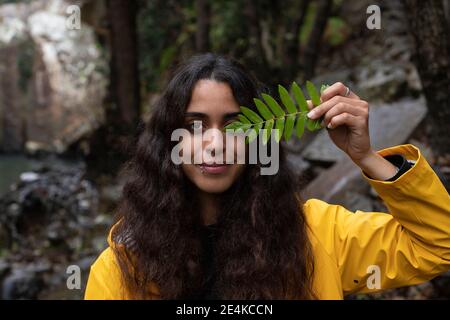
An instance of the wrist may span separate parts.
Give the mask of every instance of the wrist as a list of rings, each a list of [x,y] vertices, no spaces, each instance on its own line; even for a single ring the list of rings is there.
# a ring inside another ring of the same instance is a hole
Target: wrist
[[[357,158],[351,158],[352,161],[359,167],[364,170],[364,169],[376,160],[379,155],[372,149],[370,149],[365,156]]]
[[[374,179],[378,180],[382,180],[384,181],[389,179],[395,175],[398,171],[397,167],[373,150],[371,150],[366,156],[358,160],[354,161],[357,166],[361,168],[362,171]]]

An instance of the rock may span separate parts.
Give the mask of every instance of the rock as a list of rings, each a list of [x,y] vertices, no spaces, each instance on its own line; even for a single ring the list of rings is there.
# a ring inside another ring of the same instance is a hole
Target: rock
[[[28,242],[33,247],[33,237],[41,238],[41,242],[48,238],[53,245],[80,233],[80,224],[83,223],[83,228],[88,229],[94,225],[93,213],[97,211],[99,194],[91,183],[83,178],[85,169],[81,164],[77,165],[73,163],[64,165],[58,162],[52,163],[48,160],[44,160],[45,165],[32,171],[22,174],[21,179],[14,190],[6,193],[0,200],[0,211],[7,214],[1,217],[5,224],[11,228],[14,237],[24,243]],[[83,222],[83,218],[90,220]],[[76,222],[71,225],[71,221]]]
[[[338,70],[330,72],[323,73],[319,75],[315,76],[312,82],[318,85],[322,84],[326,84],[330,85],[336,82],[342,82],[351,87],[353,87],[354,86],[352,71],[348,69],[341,69],[343,70]]]
[[[325,129],[320,131],[317,135],[313,141],[307,146],[302,155],[306,159],[312,161],[331,162],[335,162],[345,157],[345,153],[335,146],[333,142],[330,139],[328,134]]]
[[[15,45],[5,48],[0,48],[0,131],[0,145],[2,150],[7,151],[21,151],[24,141],[22,133],[25,129],[23,122],[24,100],[19,84],[21,77],[18,68],[18,58],[21,46]]]
[[[0,257],[4,254],[5,254],[7,249],[10,245],[10,236],[9,231],[6,226],[2,221],[0,218]]]
[[[39,277],[34,272],[20,268],[16,267],[12,269],[12,273],[4,278],[1,288],[1,298],[6,300],[25,299],[36,299],[38,294],[42,288],[43,280]]]
[[[431,146],[427,145],[416,139],[411,139],[407,142],[414,145],[420,149],[422,154],[427,160],[431,165],[435,163],[436,162],[435,157],[432,150]]]
[[[47,152],[52,152],[51,147],[44,143],[39,142],[35,141],[28,140],[25,144],[25,150],[28,155],[30,155],[34,156],[40,154],[38,153]]]
[[[426,115],[426,105],[424,99],[404,99],[394,103],[379,104],[370,106],[369,123],[369,128],[371,139],[371,144],[374,149],[380,149],[388,146],[405,142],[413,131]],[[335,145],[331,140],[326,130],[321,130],[313,141],[307,147],[302,154],[305,159],[310,160],[330,162],[334,162],[347,158],[346,154],[338,148]]]
[[[65,17],[45,12],[34,13],[28,20],[31,36],[37,45],[38,51],[43,55],[38,55],[34,75],[33,89],[37,103],[36,108],[40,111],[32,114],[31,125],[28,129],[34,141],[44,142],[53,146],[56,151],[63,151],[71,143],[97,128],[103,121],[104,117],[102,103],[105,92],[106,81],[104,77],[97,69],[104,68],[104,64],[96,45],[92,30],[84,24],[80,30],[66,30],[65,25]],[[45,127],[49,124],[53,126],[51,132]]]
[[[367,17],[366,10],[369,5],[373,4],[373,1],[367,0],[360,0],[362,1],[357,1],[353,3],[349,2],[342,2],[342,9],[345,13],[344,18],[347,23],[354,31],[361,29],[361,26],[365,26]]]
[[[355,71],[356,80],[358,85],[357,90],[359,96],[369,101],[391,101],[402,95],[403,92],[407,86],[406,66],[404,67],[398,64],[395,65],[391,64],[387,64],[382,60],[374,60],[367,66],[360,68]]]
[[[26,27],[25,23],[16,17],[10,16],[6,16],[0,26],[0,43],[7,45],[11,45],[17,43],[21,41],[26,37],[25,33]]]
[[[23,41],[27,38],[27,29],[26,20],[32,13],[46,8],[46,3],[43,1],[35,1],[28,3],[24,3],[4,4],[0,6],[0,48],[17,44]]]
[[[4,277],[10,270],[10,266],[5,260],[5,259],[0,258],[0,283]]]
[[[327,202],[331,202],[336,201],[337,204],[340,204],[339,196],[344,192],[350,188],[350,184],[355,185],[362,182],[358,179],[361,174],[359,168],[347,159],[342,159],[330,168],[324,171],[320,174],[304,189],[302,194],[304,199],[317,198]]]
[[[90,256],[84,257],[76,263],[75,264],[79,266],[81,270],[85,271],[89,271],[90,266],[94,263],[97,258],[97,256],[93,255],[95,256]]]
[[[0,6],[0,150],[9,151],[18,151],[22,150],[24,142],[23,132],[25,132],[25,121],[24,116],[26,109],[28,96],[26,88],[32,71],[31,65],[32,61],[33,44],[30,40],[26,20],[33,10],[40,10],[43,6],[34,2],[31,4],[8,4]]]
[[[44,297],[82,299],[81,290],[69,291],[66,286],[67,275],[65,272],[68,265],[77,264],[83,269],[83,276],[87,275],[90,264],[107,245],[107,231],[112,222],[111,217],[104,214],[98,214],[98,202],[99,194],[93,184],[85,178],[85,167],[83,163],[58,161],[53,156],[35,162],[16,183],[14,188],[4,194],[0,199],[0,298],[9,299],[39,299]]]
[[[450,297],[450,271],[447,271],[439,276],[439,277],[434,278],[431,282],[433,285],[436,291],[435,298],[441,298],[446,297],[446,298]]]
[[[25,172],[20,175],[20,180],[23,182],[30,182],[35,181],[39,179],[39,175],[37,173],[33,172]]]
[[[4,118],[4,126],[0,128],[0,150],[20,150],[25,146],[30,152],[34,153],[40,150],[62,152],[71,144],[95,130],[104,122],[104,113],[102,103],[106,93],[107,79],[104,71],[108,66],[99,51],[93,31],[89,26],[82,24],[80,30],[70,30],[65,26],[66,18],[65,8],[70,4],[64,1],[49,1],[40,6],[32,5],[28,7],[21,5],[0,6],[0,30],[8,30],[0,39],[0,119]],[[21,135],[26,131],[26,136]]]
[[[299,176],[305,171],[311,167],[310,163],[304,160],[302,156],[299,154],[292,153],[288,153],[286,157],[287,162],[293,171],[295,175]]]
[[[358,210],[366,212],[370,212],[374,211],[374,207],[373,200],[366,196],[361,189],[366,189],[362,188],[357,191],[351,191],[349,190],[344,193],[342,198],[340,198],[340,202],[339,204],[343,206],[347,209],[354,212]]]

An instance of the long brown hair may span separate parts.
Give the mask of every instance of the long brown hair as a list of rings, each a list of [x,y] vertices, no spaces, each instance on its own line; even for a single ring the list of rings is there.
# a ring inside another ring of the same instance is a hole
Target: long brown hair
[[[199,233],[201,222],[199,208],[195,195],[195,188],[183,173],[181,168],[172,162],[170,156],[174,143],[170,139],[172,131],[183,126],[185,113],[195,83],[201,79],[211,79],[229,84],[239,105],[253,106],[252,99],[267,90],[240,64],[232,59],[208,53],[191,58],[177,69],[158,102],[154,107],[150,119],[141,132],[134,152],[124,169],[128,177],[117,212],[118,225],[113,231],[112,239],[126,248],[125,252],[115,247],[115,251],[127,290],[135,298],[146,298],[151,284],[158,286],[161,299],[180,299],[190,297],[200,290],[204,282],[204,269],[201,262],[203,251]],[[218,218],[218,233],[215,245],[216,259],[214,290],[220,299],[308,299],[314,297],[312,286],[314,264],[311,247],[307,234],[307,226],[298,195],[297,182],[286,162],[282,146],[280,146],[280,160],[278,173],[274,175],[260,175],[260,164],[248,164],[239,179],[222,195],[221,213]]]

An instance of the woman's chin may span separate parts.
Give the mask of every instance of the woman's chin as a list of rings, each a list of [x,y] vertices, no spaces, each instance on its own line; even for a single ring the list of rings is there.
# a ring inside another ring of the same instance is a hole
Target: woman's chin
[[[188,165],[183,165],[183,170],[186,175],[193,184],[199,189],[204,192],[217,194],[222,193],[228,190],[239,177],[243,170],[246,165],[239,164],[235,164],[227,166],[224,170],[215,169],[203,168],[197,165],[190,164]]]
[[[202,177],[199,181],[195,181],[195,185],[202,191],[208,193],[212,193],[217,194],[222,193],[229,189],[234,181],[230,181],[230,179],[222,178],[224,179],[213,179],[205,177]]]

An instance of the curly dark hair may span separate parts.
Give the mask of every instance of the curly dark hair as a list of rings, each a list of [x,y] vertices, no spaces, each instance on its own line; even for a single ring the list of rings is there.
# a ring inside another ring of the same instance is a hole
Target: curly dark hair
[[[131,158],[123,167],[128,179],[124,186],[121,200],[117,209],[116,220],[117,224],[112,233],[113,242],[122,244],[114,249],[127,291],[136,299],[149,297],[149,287],[153,284],[158,286],[161,299],[181,299],[191,297],[204,286],[204,270],[202,262],[203,249],[199,232],[202,221],[194,186],[184,174],[181,167],[171,162],[171,151],[175,143],[171,139],[172,130],[183,127],[184,113],[189,103],[195,83],[202,79],[212,79],[229,85],[237,102],[241,105],[253,106],[253,98],[268,90],[257,79],[238,62],[228,57],[208,53],[192,57],[177,69],[159,100],[153,109],[149,120],[141,131]],[[307,227],[298,190],[298,182],[287,164],[282,146],[280,146],[279,172],[274,175],[260,175],[260,164],[247,164],[244,171],[234,184],[221,195],[221,205],[217,223],[219,231],[215,245],[216,259],[214,290],[221,299],[306,299],[315,298],[312,286],[314,267],[312,251],[307,232]]]

